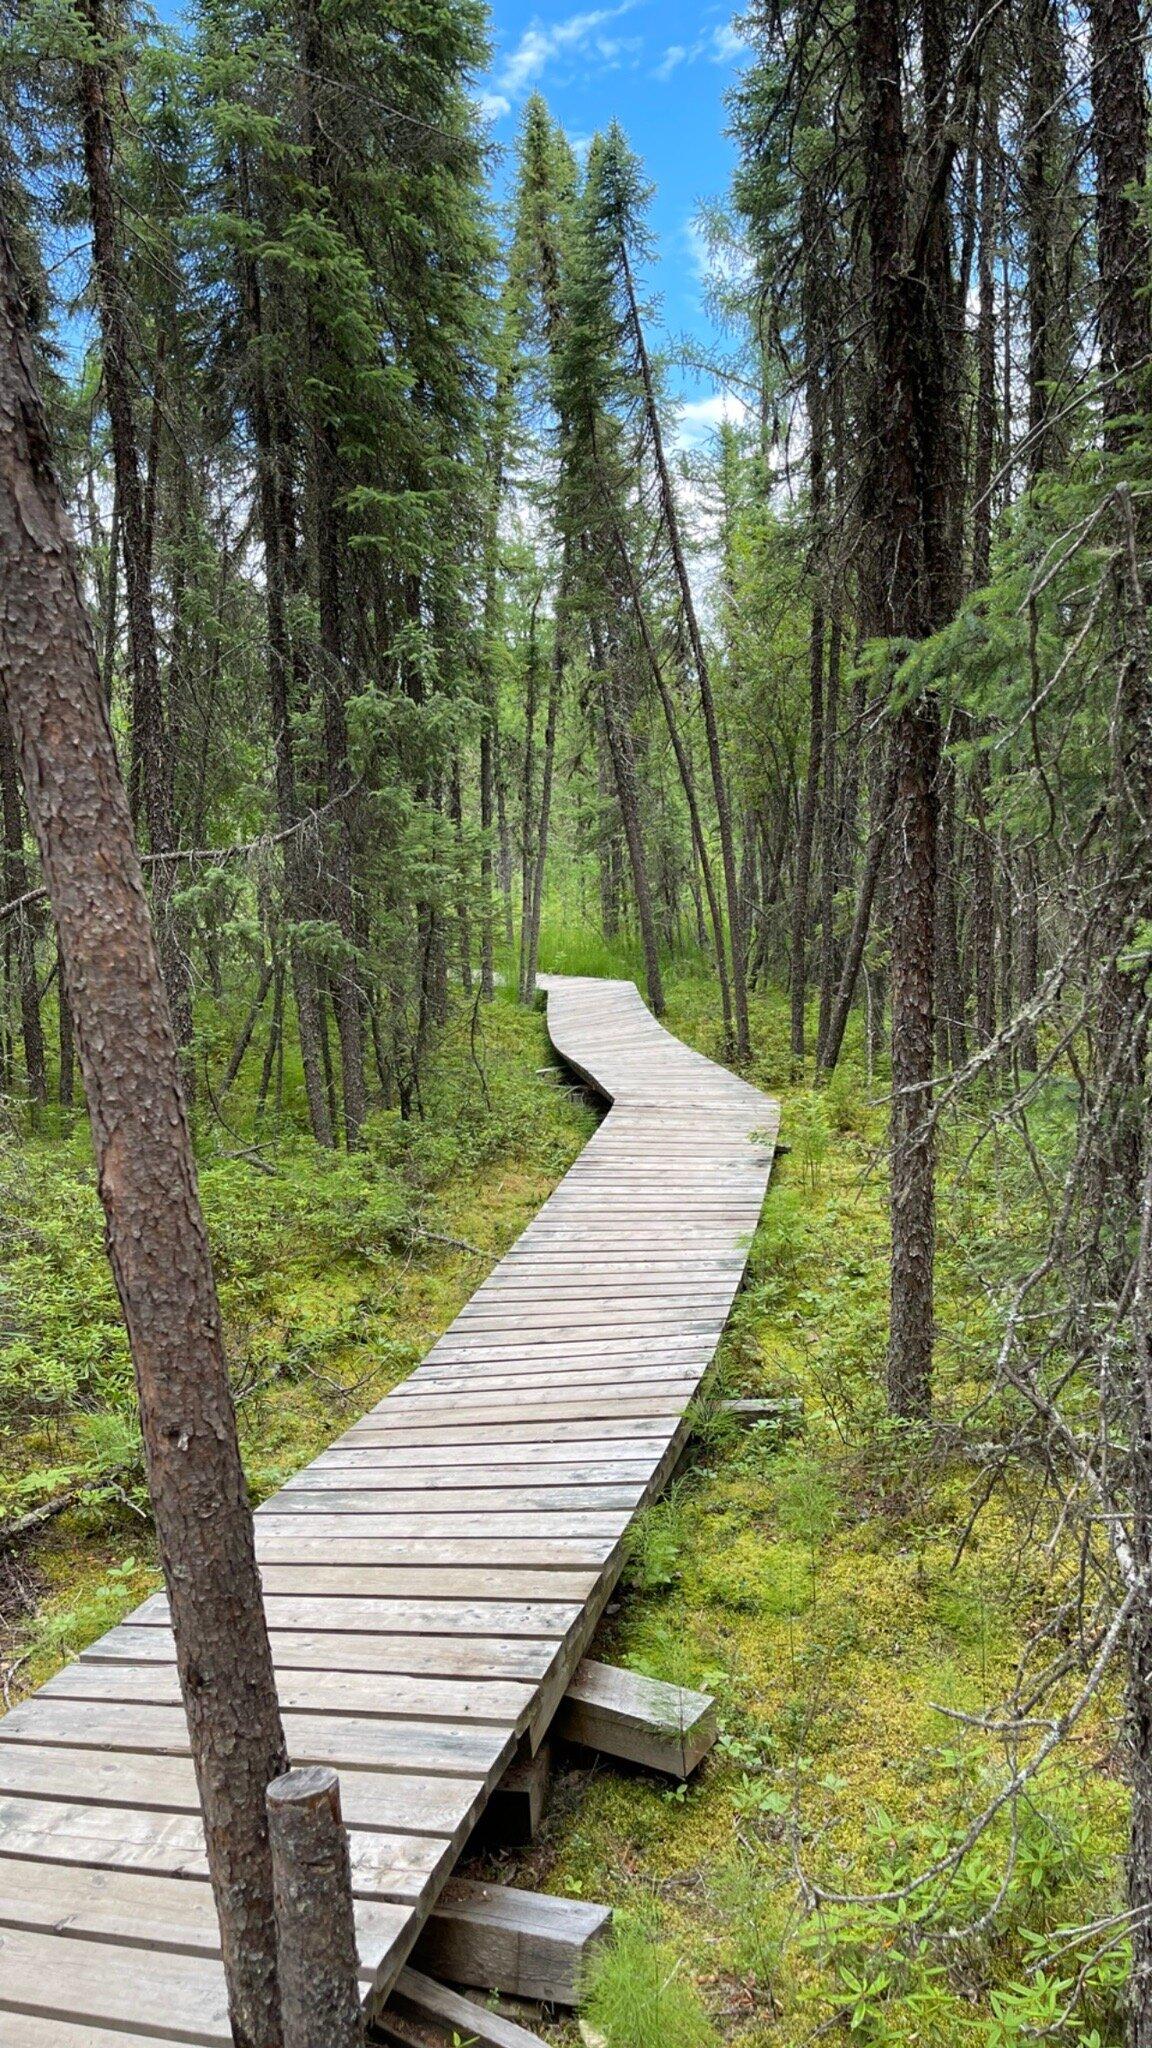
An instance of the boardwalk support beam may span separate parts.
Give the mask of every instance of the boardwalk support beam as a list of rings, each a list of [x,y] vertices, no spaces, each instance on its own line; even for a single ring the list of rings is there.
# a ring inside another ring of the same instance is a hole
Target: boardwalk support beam
[[[553,1726],[556,1734],[568,1742],[684,1780],[688,1778],[716,1741],[715,1703],[710,1696],[587,1659],[578,1668]]]
[[[411,1967],[402,1970],[391,1998],[374,2023],[385,2040],[404,2048],[432,2048],[432,2044],[468,2043],[468,2048],[545,2048],[539,2037],[516,2023],[447,1988]]]
[[[609,1907],[496,1885],[457,1881],[446,1886],[416,1947],[415,1960],[421,1969],[452,1982],[536,2002],[572,2007],[579,2003],[590,1956],[610,1933],[612,1916]]]
[[[508,1769],[490,1798],[480,1824],[479,1835],[482,1844],[516,1847],[528,1846],[535,1839],[542,1820],[550,1784],[552,1759],[550,1745],[544,1741],[535,1753],[518,1757]]]
[[[800,1428],[803,1423],[803,1401],[798,1397],[785,1396],[772,1398],[736,1398],[723,1400],[720,1404],[720,1413],[743,1427],[770,1426],[782,1431]]]
[[[274,1884],[283,2043],[284,2048],[362,2048],[364,2032],[358,1982],[358,1963],[348,1842],[342,1819],[338,1777],[331,1768],[317,1766],[289,1771],[268,1786],[267,1801]]]

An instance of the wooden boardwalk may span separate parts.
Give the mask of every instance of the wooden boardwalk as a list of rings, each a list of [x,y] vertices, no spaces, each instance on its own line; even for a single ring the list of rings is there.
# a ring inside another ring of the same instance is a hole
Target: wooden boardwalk
[[[687,1432],[686,1411],[712,1359],[742,1273],[768,1179],[777,1110],[764,1096],[665,1033],[628,983],[557,978],[547,981],[549,1035],[561,1056],[614,1104],[580,1159],[415,1373],[257,1513],[258,1546],[287,1737],[293,1760],[337,1766],[351,1838],[362,1972],[371,2003],[385,1996],[485,1803],[514,1756],[543,1737],[615,1584],[628,1522],[668,1479]],[[166,1604],[156,1596],[0,1722],[0,2048],[128,2048],[128,2042],[230,2043],[222,1970]]]

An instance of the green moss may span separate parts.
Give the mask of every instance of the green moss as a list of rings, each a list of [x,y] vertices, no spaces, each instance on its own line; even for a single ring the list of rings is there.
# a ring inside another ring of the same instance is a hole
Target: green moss
[[[803,1432],[710,1430],[661,1530],[675,1551],[656,1581],[639,1573],[604,1639],[604,1653],[674,1682],[708,1686],[718,1698],[722,1740],[688,1789],[598,1770],[547,1839],[545,1882],[625,1909],[676,1955],[724,2039],[743,2048],[793,2048],[800,2040],[995,2048],[1045,2024],[1035,1962],[1057,1926],[1076,1927],[1115,1908],[1127,1802],[1113,1768],[1108,1702],[1036,1786],[1003,1900],[982,1933],[939,1949],[916,1936],[907,1913],[867,1906],[810,1912],[796,1870],[834,1891],[874,1893],[927,1866],[964,1828],[1002,1776],[1003,1756],[948,1713],[972,1714],[997,1699],[1024,1644],[1057,1600],[1073,1561],[1036,1558],[1027,1544],[1033,1476],[1023,1472],[994,1496],[963,1543],[981,1482],[981,1470],[942,1456],[923,1433],[890,1427],[883,1402],[887,1268],[886,1183],[877,1169],[884,1111],[870,1106],[862,1065],[852,1057],[820,1105],[793,1082],[784,1005],[756,1003],[754,1078],[784,1094],[783,1140],[793,1143],[796,1094],[803,1143],[777,1164],[743,1292],[721,1350],[724,1385],[741,1395],[801,1392]],[[940,1406],[961,1412],[985,1369],[995,1331],[976,1273],[1001,1270],[1027,1222],[1006,1153],[986,1179],[942,1176]],[[1008,1821],[999,1822],[932,1909],[938,1922],[976,1918],[996,1900],[1008,1865]],[[1120,2048],[1122,1957],[1090,1966],[1078,2025],[1051,2038]],[[711,989],[683,977],[670,985],[669,1024],[717,1058],[723,1053]]]

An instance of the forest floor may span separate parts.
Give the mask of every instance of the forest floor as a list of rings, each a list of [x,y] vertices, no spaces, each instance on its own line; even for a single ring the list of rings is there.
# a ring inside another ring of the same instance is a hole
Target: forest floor
[[[531,1851],[487,1867],[504,1878],[617,1907],[622,1938],[591,1989],[585,2019],[544,2029],[556,2043],[605,2040],[610,2048],[796,2048],[809,2041],[994,2048],[1041,2037],[1098,2048],[1121,2042],[1122,1949],[1089,1961],[1074,2019],[1060,2018],[1091,1945],[1079,1930],[1117,1909],[1125,1815],[1115,1710],[1088,1715],[1010,1820],[1003,1815],[943,1896],[811,1907],[813,1892],[896,1893],[954,1842],[1003,1777],[1005,1757],[957,1718],[994,1704],[1020,1653],[1050,1617],[1075,1563],[1025,1543],[1041,1475],[1017,1471],[975,1517],[984,1475],[964,1446],[995,1342],[997,1289],[1029,1227],[1025,1177],[1006,1137],[964,1168],[971,1131],[951,1131],[941,1198],[939,1414],[935,1434],[892,1428],[882,1410],[886,1291],[883,1071],[868,1076],[858,1044],[821,1094],[792,1075],[783,1002],[756,999],[754,1081],[784,1098],[784,1144],[710,1394],[796,1394],[804,1404],[798,1428],[736,1431],[703,1404],[696,1456],[672,1492],[641,1519],[603,1653],[656,1676],[707,1688],[720,1702],[721,1742],[687,1790],[613,1768],[562,1770],[547,1826]],[[468,1011],[455,1020],[427,1083],[423,1124],[380,1117],[364,1159],[323,1162],[301,1141],[270,1142],[256,1167],[244,1102],[200,1145],[203,1191],[238,1380],[245,1451],[256,1494],[268,1493],[411,1369],[582,1147],[593,1114],[551,1074],[542,1020],[499,999],[485,1015],[475,1064]],[[87,1498],[7,1556],[0,1584],[6,1691],[13,1700],[113,1622],[156,1583],[139,1484],[128,1364],[104,1259],[85,1137],[76,1131],[0,1151],[5,1294],[0,1296],[1,1514],[19,1514],[84,1481]],[[711,985],[688,976],[671,980],[668,1025],[716,1058],[723,1056]],[[553,946],[549,964],[567,971],[614,971]],[[1059,1147],[1062,1110],[1056,1099],[1037,1138]]]

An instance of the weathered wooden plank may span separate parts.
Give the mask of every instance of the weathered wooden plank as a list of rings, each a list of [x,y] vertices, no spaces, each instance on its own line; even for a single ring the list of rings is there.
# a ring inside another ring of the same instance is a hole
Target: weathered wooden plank
[[[199,1814],[199,1799],[190,1760],[138,1751],[100,1751],[88,1747],[0,1742],[0,1794],[24,1795],[67,1802],[179,1814]],[[341,1768],[342,1803],[348,1827],[453,1837],[473,1825],[488,1790],[488,1777],[461,1778]]]
[[[586,1489],[618,1491],[646,1483],[656,1459],[655,1450],[642,1457],[582,1465],[551,1460],[509,1464],[500,1458],[477,1464],[467,1452],[452,1460],[451,1467],[410,1464],[386,1449],[364,1449],[328,1459],[327,1455],[286,1485],[276,1497],[281,1504],[292,1504],[302,1494],[345,1489],[385,1491],[423,1500],[439,1510],[443,1495],[524,1491],[530,1505],[534,1492],[561,1489],[571,1492],[574,1506],[581,1504],[575,1496]]]
[[[262,1567],[367,1567],[374,1573],[410,1566],[438,1571],[441,1583],[459,1567],[469,1571],[531,1570],[534,1574],[555,1571],[569,1572],[583,1568],[592,1575],[610,1560],[620,1536],[619,1525],[607,1536],[540,1537],[509,1535],[500,1537],[460,1530],[442,1537],[406,1539],[382,1534],[369,1536],[354,1527],[331,1537],[318,1537],[296,1517],[259,1526],[256,1533],[256,1555]],[[264,1584],[271,1583],[264,1571]]]
[[[0,1795],[0,1865],[5,1857],[96,1871],[124,1871],[169,1878],[206,1879],[209,1873],[202,1825],[198,1814],[172,1814],[62,1800]],[[404,1915],[454,1859],[458,1845],[455,1837],[348,1830],[354,1893],[365,1902],[402,1903]],[[52,1897],[61,1897],[60,1885],[52,1883]]]
[[[410,1967],[401,1971],[391,1998],[378,2020],[387,2035],[403,2043],[422,2043],[420,2032],[404,2031],[406,2023],[430,2023],[446,2031],[446,2040],[458,2039],[469,2044],[469,2048],[545,2048],[539,2037],[480,2004],[448,1989]]]
[[[115,1942],[129,1948],[214,1957],[220,1954],[219,1923],[212,1891],[206,1880],[175,1881],[171,1876],[118,1869],[97,1869],[59,1862],[48,1864],[0,1851],[0,1927],[80,1935],[92,1940]],[[357,1940],[362,1976],[370,1982],[401,1951],[412,1916],[406,1906],[362,1900],[356,1910]]]
[[[611,1438],[629,1440],[657,1432],[664,1437],[679,1421],[681,1409],[637,1402],[619,1404],[611,1414],[582,1416],[566,1413],[558,1417],[546,1405],[526,1411],[515,1406],[499,1416],[471,1417],[454,1411],[439,1420],[422,1424],[407,1418],[381,1425],[378,1439],[382,1442],[454,1449],[461,1444],[514,1444],[521,1448],[538,1443],[602,1443]]]
[[[609,1907],[506,1887],[456,1880],[444,1888],[413,1952],[413,1966],[434,1978],[528,2000],[567,2006],[578,2005],[591,1956],[609,1935],[612,1917]]]
[[[528,1451],[513,1439],[503,1442],[499,1434],[495,1441],[476,1448],[458,1446],[450,1471],[468,1475],[470,1484],[481,1483],[472,1474],[485,1470],[495,1483],[507,1483],[498,1476],[503,1466],[522,1468],[526,1462],[537,1476],[542,1476],[541,1467],[557,1465],[568,1471],[582,1454],[562,1445],[552,1448],[538,1442]],[[429,1450],[398,1445],[386,1440],[371,1446],[345,1438],[316,1461],[313,1471],[326,1472],[339,1468],[405,1473],[429,1468]],[[625,1428],[622,1441],[615,1441],[620,1431],[601,1436],[597,1447],[589,1449],[588,1469],[600,1475],[620,1467],[631,1470],[650,1460],[655,1465],[667,1447],[664,1433],[633,1434]],[[436,1469],[446,1477],[445,1462],[436,1460]]]
[[[425,1771],[433,1775],[481,1777],[497,1772],[512,1747],[512,1730],[291,1713],[284,1716],[285,1735],[293,1762],[356,1766],[377,1771]],[[179,1756],[191,1754],[184,1709],[58,1699],[41,1694],[13,1709],[0,1723],[0,1748],[22,1742]]]
[[[508,1678],[539,1683],[550,1667],[556,1652],[552,1643],[498,1636],[338,1634],[332,1631],[272,1630],[269,1636],[277,1672],[428,1674],[444,1678]],[[175,1663],[175,1644],[170,1629],[121,1625],[82,1654],[82,1663]]]
[[[284,1711],[343,1717],[475,1724],[495,1727],[520,1726],[536,1694],[534,1684],[486,1679],[443,1679],[402,1674],[312,1670],[277,1673],[277,1688]],[[39,1698],[181,1706],[181,1696],[174,1664],[107,1662],[84,1658],[60,1672],[41,1689]]]
[[[315,1630],[373,1634],[423,1632],[483,1636],[497,1631],[511,1638],[564,1638],[579,1618],[583,1603],[578,1600],[520,1600],[477,1598],[467,1594],[429,1599],[292,1594],[269,1591],[265,1604],[270,1629]],[[171,1626],[166,1596],[155,1595],[127,1618],[136,1625]]]
[[[63,2021],[54,2015],[48,2018],[6,2010],[0,2023],[0,2036],[4,2048],[157,2048],[162,2037],[135,2031],[127,2038],[118,2028],[115,2032],[81,2023]]]
[[[687,1779],[716,1740],[715,1703],[708,1695],[654,1680],[634,1672],[588,1660],[581,1664],[569,1685],[554,1724],[556,1733],[563,1739],[682,1779]]]
[[[589,1381],[570,1380],[564,1370],[533,1375],[527,1387],[516,1383],[489,1388],[476,1379],[443,1385],[431,1379],[395,1407],[395,1420],[401,1427],[410,1421],[434,1423],[445,1419],[458,1426],[471,1421],[549,1419],[560,1416],[586,1418],[667,1412],[676,1416],[692,1398],[701,1376],[698,1371],[634,1383],[603,1376]]]
[[[600,1569],[575,1570],[506,1566],[485,1568],[465,1565],[447,1567],[296,1564],[265,1563],[261,1568],[261,1581],[267,1594],[342,1596],[364,1600],[389,1596],[449,1600],[520,1601],[568,1598],[582,1605],[590,1596],[600,1578]]]
[[[630,1519],[629,1509],[588,1513],[514,1510],[500,1502],[495,1506],[426,1516],[412,1509],[382,1509],[380,1505],[350,1513],[330,1506],[319,1512],[284,1511],[278,1500],[275,1514],[262,1511],[256,1527],[264,1556],[269,1546],[355,1542],[371,1546],[370,1561],[379,1561],[379,1545],[395,1545],[400,1530],[413,1532],[407,1540],[442,1542],[451,1562],[457,1545],[500,1545],[526,1538],[568,1563],[572,1554],[567,1545],[597,1544],[604,1558]],[[489,1562],[472,1547],[461,1554],[466,1562]],[[535,1553],[527,1560],[537,1565],[541,1558]],[[563,1543],[567,1547],[554,1554],[554,1546]],[[513,1560],[520,1563],[523,1553],[516,1551]]]
[[[546,1518],[541,1533],[548,1534],[547,1519],[563,1518],[566,1528],[578,1523],[578,1533],[590,1533],[584,1523],[616,1513],[630,1514],[643,1494],[645,1480],[634,1481],[625,1486],[548,1486],[438,1489],[433,1513],[427,1496],[411,1489],[363,1485],[347,1473],[348,1485],[284,1491],[275,1496],[274,1512],[278,1516],[299,1513],[326,1515],[362,1514],[400,1518],[415,1532],[428,1533],[431,1522],[486,1513],[518,1519]]]
[[[786,1428],[795,1428],[803,1420],[803,1401],[798,1397],[752,1398],[725,1399],[719,1405],[722,1413],[746,1428],[762,1424]]]
[[[72,1936],[5,1928],[0,1930],[0,2012],[9,2010],[132,2032],[149,2031],[163,2040],[194,2044],[194,2048],[233,2048],[222,1965],[209,1958],[165,1955],[162,1970],[141,1950]]]

